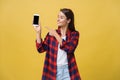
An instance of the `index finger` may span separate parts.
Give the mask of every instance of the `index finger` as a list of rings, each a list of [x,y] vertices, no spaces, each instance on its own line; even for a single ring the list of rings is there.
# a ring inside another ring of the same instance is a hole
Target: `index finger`
[[[47,26],[45,26],[46,29],[50,30],[52,29]]]

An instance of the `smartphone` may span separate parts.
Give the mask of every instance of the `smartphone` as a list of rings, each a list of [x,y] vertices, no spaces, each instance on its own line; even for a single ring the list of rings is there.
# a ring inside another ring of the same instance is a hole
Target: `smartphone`
[[[39,26],[39,14],[34,14],[33,17],[33,26]]]

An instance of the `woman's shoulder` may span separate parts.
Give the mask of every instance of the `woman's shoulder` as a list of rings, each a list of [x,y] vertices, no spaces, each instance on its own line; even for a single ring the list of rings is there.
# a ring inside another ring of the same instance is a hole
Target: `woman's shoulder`
[[[79,31],[75,30],[76,31],[72,31],[71,34],[74,35],[79,35],[81,33]]]

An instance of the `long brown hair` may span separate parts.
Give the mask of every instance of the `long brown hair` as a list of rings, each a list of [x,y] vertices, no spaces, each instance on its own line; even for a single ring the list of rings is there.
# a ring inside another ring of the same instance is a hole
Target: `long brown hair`
[[[74,31],[75,31],[74,18],[74,14],[72,10],[67,8],[64,8],[59,10],[63,13],[64,13],[68,20],[69,18],[71,20],[68,26],[69,30]]]

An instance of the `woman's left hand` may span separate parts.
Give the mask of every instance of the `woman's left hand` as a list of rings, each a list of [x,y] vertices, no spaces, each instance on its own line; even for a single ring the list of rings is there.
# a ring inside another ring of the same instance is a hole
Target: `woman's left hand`
[[[61,46],[62,44],[62,39],[55,30],[52,29],[48,27],[44,27],[49,30],[49,35],[54,36],[60,44]]]
[[[49,30],[49,35],[56,37],[54,36],[58,33],[56,31],[48,27],[44,27]]]

